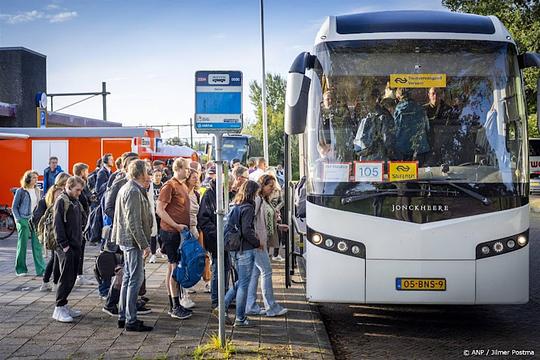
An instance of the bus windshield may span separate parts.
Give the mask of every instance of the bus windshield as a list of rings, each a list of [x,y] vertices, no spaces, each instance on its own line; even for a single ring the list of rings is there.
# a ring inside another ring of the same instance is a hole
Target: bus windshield
[[[223,136],[222,159],[229,162],[235,159],[239,159],[242,164],[247,164],[247,159],[249,151],[249,138],[245,136]]]
[[[390,188],[401,182],[440,181],[467,184],[495,184],[504,191],[515,194],[520,188],[517,184],[528,182],[525,106],[521,80],[514,46],[508,43],[453,40],[378,40],[329,42],[319,44],[315,50],[317,60],[312,74],[308,118],[308,161],[311,181],[310,192],[316,194],[339,195],[352,189],[360,191],[383,187]]]

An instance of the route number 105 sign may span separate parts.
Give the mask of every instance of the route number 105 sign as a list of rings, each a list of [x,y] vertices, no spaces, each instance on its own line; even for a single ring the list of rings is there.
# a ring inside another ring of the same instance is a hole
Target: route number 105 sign
[[[355,182],[383,182],[383,175],[384,173],[383,162],[355,162]]]

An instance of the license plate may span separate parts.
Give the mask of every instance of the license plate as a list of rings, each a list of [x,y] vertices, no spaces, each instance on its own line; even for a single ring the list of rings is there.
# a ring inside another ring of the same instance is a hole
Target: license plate
[[[446,291],[446,278],[396,278],[396,290],[401,291]]]

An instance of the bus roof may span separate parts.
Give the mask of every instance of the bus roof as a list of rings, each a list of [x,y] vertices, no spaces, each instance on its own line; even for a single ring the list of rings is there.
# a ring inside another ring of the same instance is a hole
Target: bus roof
[[[19,134],[26,135],[31,138],[90,138],[94,137],[101,138],[122,138],[144,137],[145,135],[146,128],[130,127],[108,127],[104,128],[100,127],[94,128],[0,128],[0,133],[9,134]]]
[[[496,16],[484,16],[444,11],[414,10],[369,12],[328,17],[322,26],[315,41],[316,44],[329,41],[364,40],[389,39],[451,39],[497,41],[501,41],[514,43],[509,33]]]

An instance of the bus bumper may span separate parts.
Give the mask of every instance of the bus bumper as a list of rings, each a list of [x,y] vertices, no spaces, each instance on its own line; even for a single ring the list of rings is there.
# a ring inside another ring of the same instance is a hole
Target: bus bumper
[[[319,248],[307,242],[306,256],[310,258],[309,264],[306,269],[306,297],[313,302],[400,304],[520,304],[527,303],[529,298],[529,246],[504,254],[477,260],[418,260],[364,259],[346,256]],[[397,290],[396,285],[396,278],[446,278],[446,291],[415,291]],[[326,264],[333,264],[331,268]]]
[[[528,302],[529,298],[529,253],[530,243],[524,248],[504,254],[482,259],[476,261],[476,304],[523,304]]]

